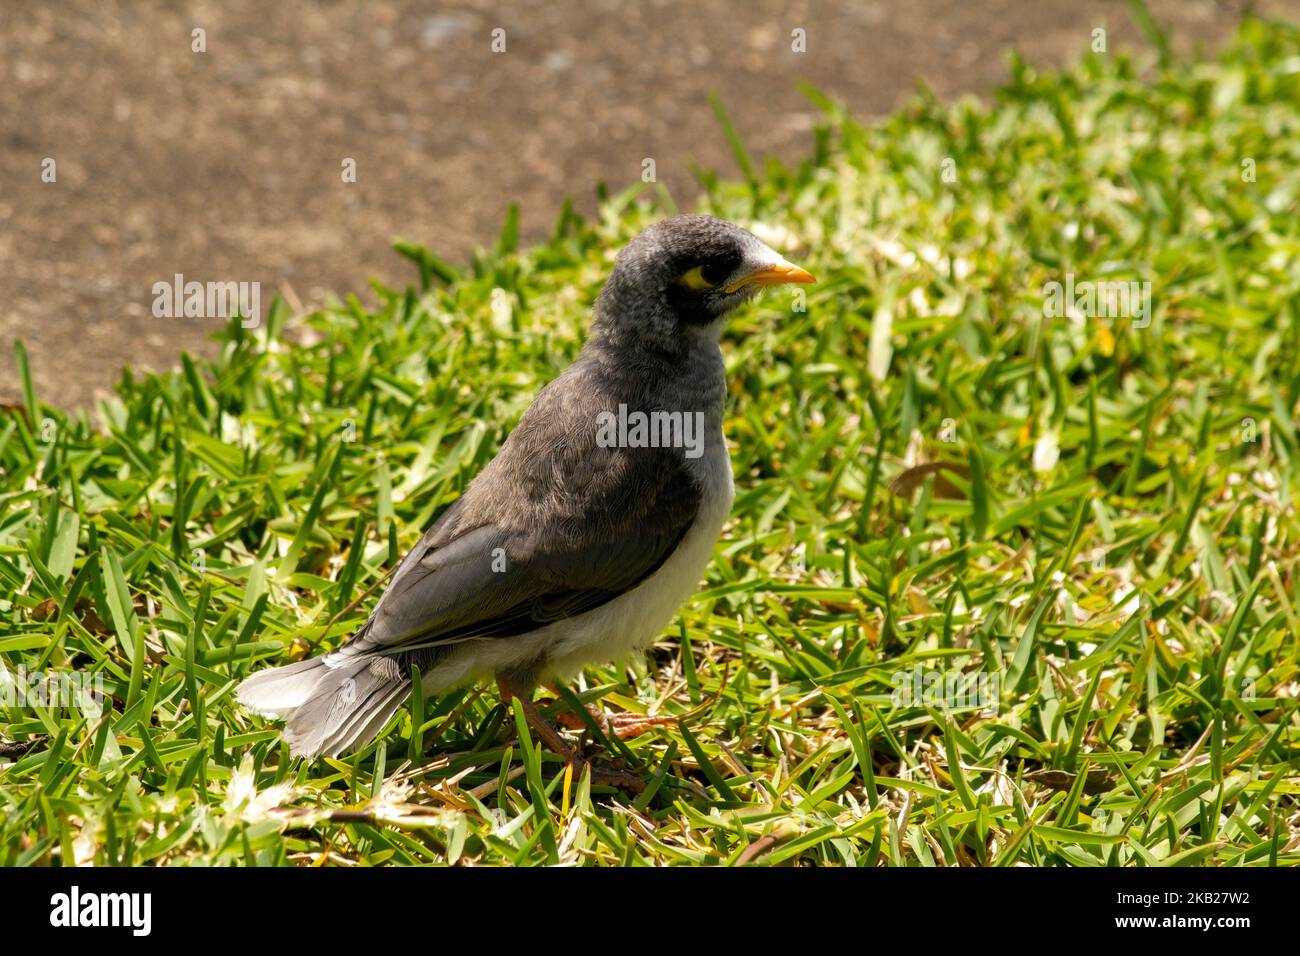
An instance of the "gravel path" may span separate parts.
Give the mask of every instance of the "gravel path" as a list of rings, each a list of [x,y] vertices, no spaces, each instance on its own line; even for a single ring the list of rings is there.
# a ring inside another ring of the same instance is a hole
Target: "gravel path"
[[[509,202],[520,203],[525,237],[546,233],[567,195],[590,212],[595,182],[618,189],[638,179],[646,157],[681,204],[694,199],[691,163],[735,172],[707,99],[719,92],[752,151],[796,159],[805,152],[814,112],[795,86],[807,79],[865,117],[890,111],[925,81],[941,96],[987,91],[1005,77],[1005,51],[1014,46],[1036,63],[1062,63],[1086,51],[1093,27],[1106,26],[1111,49],[1142,42],[1124,3],[1090,0],[732,3],[692,0],[426,4],[388,0],[361,5],[253,0],[204,3],[87,2],[41,5],[1,0],[0,31],[0,401],[19,398],[10,339],[26,340],[40,396],[70,407],[106,392],[123,364],[168,368],[181,351],[209,349],[214,320],[154,318],[152,285],[181,273],[189,280],[259,281],[264,312],[275,289],[310,304],[326,290],[367,292],[369,276],[404,284],[413,273],[389,248],[392,237],[410,236],[451,260],[494,240]],[[1151,8],[1181,49],[1222,43],[1240,16],[1239,5],[1201,0],[1153,0]],[[1259,3],[1269,13],[1300,19],[1300,0]],[[206,53],[192,52],[192,30],[205,29]],[[343,160],[356,160],[356,183],[342,182]],[[42,162],[54,158],[56,182],[42,182]],[[790,49],[795,29],[805,30],[806,53]],[[505,53],[491,50],[496,29],[505,30]]]

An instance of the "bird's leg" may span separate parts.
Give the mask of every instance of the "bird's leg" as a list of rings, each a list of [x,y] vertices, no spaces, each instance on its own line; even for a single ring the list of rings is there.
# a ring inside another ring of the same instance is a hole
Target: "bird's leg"
[[[496,681],[503,703],[509,706],[512,698],[518,701],[529,727],[554,751],[564,757],[571,763],[580,759],[574,749],[564,739],[555,728],[551,726],[533,703],[531,690],[503,675],[497,675]]]
[[[676,724],[676,718],[668,716],[647,716],[629,713],[614,713],[606,711],[593,704],[589,704],[585,707],[592,718],[606,736],[626,740],[632,739],[648,732],[652,727]],[[560,722],[571,729],[581,729],[586,726],[580,715],[567,712],[560,716]],[[562,699],[564,695],[555,683],[547,682],[543,685]]]
[[[638,793],[644,789],[646,783],[638,777],[625,771],[597,769],[579,754],[544,717],[532,701],[531,689],[524,689],[521,684],[507,676],[498,674],[496,679],[503,702],[508,704],[512,698],[517,701],[529,726],[551,750],[563,757],[573,769],[575,775],[580,775],[584,767],[590,767],[591,784],[623,788]]]

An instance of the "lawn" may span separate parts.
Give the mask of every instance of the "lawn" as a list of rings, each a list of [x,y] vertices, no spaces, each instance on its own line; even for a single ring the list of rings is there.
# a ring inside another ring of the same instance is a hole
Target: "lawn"
[[[614,252],[650,221],[677,210],[666,190],[644,185],[604,197],[595,222],[564,211],[549,242],[523,248],[513,213],[495,247],[452,267],[414,241],[397,244],[415,268],[410,289],[379,288],[300,317],[278,300],[257,328],[226,327],[217,357],[159,376],[125,373],[114,399],[72,414],[46,405],[25,379],[25,403],[0,414],[0,653],[10,681],[0,714],[0,864],[564,865],[1265,866],[1300,863],[1300,528],[1295,511],[1300,352],[1300,29],[1250,21],[1218,60],[1088,53],[1066,73],[1043,73],[1013,59],[1007,84],[985,102],[942,103],[924,93],[891,118],[865,125],[809,90],[824,114],[798,167],[753,161],[717,105],[742,175],[729,180],[701,171],[704,209],[747,226],[820,278],[802,301],[781,290],[742,310],[724,337],[737,502],[701,591],[642,659],[587,671],[572,693],[606,707],[678,718],[633,741],[590,740],[592,754],[621,761],[649,783],[635,796],[570,777],[486,688],[410,703],[377,742],[344,760],[292,761],[270,722],[237,709],[232,688],[254,669],[335,646],[363,621],[398,558],[492,456],[537,389],[573,359]],[[21,681],[32,675],[99,680],[101,706],[45,707]],[[1116,317],[1053,288],[1113,282],[1141,290]]]

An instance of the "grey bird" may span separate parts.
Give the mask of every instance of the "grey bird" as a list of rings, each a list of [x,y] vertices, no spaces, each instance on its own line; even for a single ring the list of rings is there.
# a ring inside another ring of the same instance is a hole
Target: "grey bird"
[[[699,584],[734,498],[733,478],[722,429],[726,385],[719,339],[725,316],[763,286],[816,281],[750,233],[722,219],[680,215],[652,225],[622,249],[594,307],[590,335],[575,362],[541,390],[495,456],[403,559],[367,621],[345,644],[327,654],[254,674],[238,686],[237,699],[251,710],[287,719],[283,734],[295,756],[336,755],[364,746],[380,732],[411,692],[412,667],[418,667],[426,696],[494,676],[507,705],[515,698],[538,736],[572,761],[576,755],[531,702],[536,686],[569,678],[586,664],[620,659],[655,639]]]

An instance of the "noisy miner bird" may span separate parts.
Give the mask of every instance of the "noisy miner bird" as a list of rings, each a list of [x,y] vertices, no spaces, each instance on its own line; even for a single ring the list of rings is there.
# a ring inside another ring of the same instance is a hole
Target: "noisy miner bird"
[[[405,556],[368,620],[342,647],[320,656],[254,674],[238,686],[237,699],[251,710],[287,719],[283,734],[295,756],[338,755],[371,742],[408,697],[415,666],[427,696],[494,675],[507,706],[515,697],[533,731],[572,762],[580,759],[531,701],[535,687],[574,675],[585,664],[620,659],[654,639],[698,585],[735,496],[722,427],[726,386],[719,338],[725,316],[763,286],[816,281],[749,232],[709,216],[677,216],[652,225],[622,250],[595,305],[590,335],[577,360],[541,390],[493,459]]]

